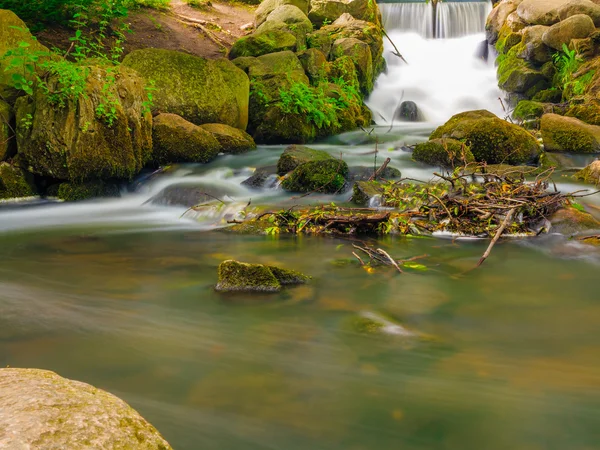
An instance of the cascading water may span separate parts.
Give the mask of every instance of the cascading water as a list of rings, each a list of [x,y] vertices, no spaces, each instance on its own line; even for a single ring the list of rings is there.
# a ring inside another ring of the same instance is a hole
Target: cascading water
[[[367,103],[373,112],[374,120],[381,125],[399,124],[399,118],[394,116],[401,102],[411,101],[417,104],[422,119],[433,124],[442,123],[454,114],[471,109],[487,109],[500,116],[504,115],[501,102],[502,93],[497,84],[496,73],[493,62],[477,55],[478,48],[485,45],[484,27],[486,18],[491,9],[491,2],[439,2],[434,9],[433,3],[380,3],[384,24],[388,34],[408,64],[393,54],[394,48],[388,41],[385,46],[385,55],[388,65],[388,71],[380,76]],[[435,28],[438,39],[432,39]],[[420,19],[414,18],[418,13],[423,15]]]

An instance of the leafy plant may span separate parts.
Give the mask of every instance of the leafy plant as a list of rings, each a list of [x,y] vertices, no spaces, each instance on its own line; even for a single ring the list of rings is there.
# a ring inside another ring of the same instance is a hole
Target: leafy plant
[[[555,77],[555,84],[562,88],[563,94],[563,98],[573,95],[582,95],[591,81],[595,73],[593,70],[591,70],[582,75],[576,77],[577,73],[583,64],[583,59],[575,50],[571,50],[563,43],[562,51],[558,52],[553,55],[553,61],[557,71]]]

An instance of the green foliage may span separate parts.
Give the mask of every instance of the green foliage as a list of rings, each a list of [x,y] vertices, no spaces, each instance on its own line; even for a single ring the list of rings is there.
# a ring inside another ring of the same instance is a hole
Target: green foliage
[[[577,72],[581,67],[584,61],[579,54],[574,50],[569,50],[566,44],[563,44],[562,52],[558,52],[553,55],[553,60],[557,70],[554,81],[556,85],[562,88],[563,92],[563,98],[567,95],[582,95],[591,81],[595,73],[593,70],[589,71],[582,75],[577,77],[575,76]]]

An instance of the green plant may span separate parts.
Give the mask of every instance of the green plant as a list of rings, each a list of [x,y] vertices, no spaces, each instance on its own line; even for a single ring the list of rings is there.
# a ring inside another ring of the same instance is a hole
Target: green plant
[[[147,84],[143,87],[146,93],[147,99],[142,102],[142,114],[150,113],[154,104],[154,91],[156,91],[155,80],[149,80]]]
[[[571,50],[563,43],[562,51],[558,52],[553,55],[553,61],[557,70],[554,81],[563,91],[563,98],[573,95],[582,95],[593,78],[595,71],[591,70],[577,77],[577,73],[583,64],[583,59],[575,50]]]
[[[29,130],[32,126],[33,122],[33,118],[32,114],[28,113],[21,119],[21,125],[27,130]]]

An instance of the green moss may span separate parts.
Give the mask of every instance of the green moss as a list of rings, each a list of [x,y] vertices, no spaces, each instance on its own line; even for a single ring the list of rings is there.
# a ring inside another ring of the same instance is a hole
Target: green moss
[[[459,141],[454,139],[435,139],[423,143],[417,144],[413,153],[413,159],[427,164],[439,166],[450,167],[457,165],[468,163],[474,161],[474,156],[468,147]]]
[[[332,156],[327,152],[320,150],[316,150],[300,145],[289,145],[284,151],[280,157],[277,164],[277,172],[279,175],[283,175],[293,170],[302,164],[313,161],[318,161],[333,160]]]
[[[371,318],[359,316],[360,317],[354,317],[351,322],[351,326],[353,330],[359,333],[368,334],[379,334],[384,326],[385,325],[381,322],[376,321]]]
[[[505,54],[515,46],[521,43],[522,35],[518,33],[513,32],[508,26],[509,25],[504,25],[500,30],[498,40],[495,45],[495,47],[499,54]]]
[[[199,127],[209,132],[218,142],[220,146],[220,151],[230,154],[237,154],[244,153],[250,150],[256,149],[256,144],[250,135],[244,131],[222,124],[206,124]]]
[[[244,263],[232,260],[227,260],[220,264],[218,270],[218,283],[215,289],[222,292],[240,291],[251,292],[277,292],[281,290],[282,285],[286,285],[303,284],[309,281],[310,277],[292,270],[278,268],[278,267]]]
[[[467,121],[483,118],[495,118],[496,116],[492,113],[486,110],[476,110],[472,111],[468,111],[453,115],[444,125],[437,128],[430,136],[430,140],[449,137],[460,124]]]
[[[351,200],[354,203],[358,205],[365,206],[369,205],[370,202],[373,197],[380,196],[383,194],[384,190],[381,182],[375,181],[357,181],[353,186],[353,194]]]
[[[555,88],[550,88],[537,92],[532,98],[533,102],[548,103],[559,103],[562,98],[562,92]]]
[[[281,285],[290,285],[305,284],[312,278],[299,272],[292,270],[279,268],[274,266],[268,266],[268,268]]]
[[[597,185],[600,184],[600,161],[594,161],[583,169],[575,174],[573,178],[583,181],[583,182]]]
[[[101,181],[94,181],[80,184],[66,183],[59,184],[56,194],[57,197],[66,201],[76,201],[99,197],[116,197],[121,196],[118,187],[114,184],[108,183]]]
[[[541,120],[541,128],[542,136],[546,150],[551,151],[575,153],[594,153],[600,151],[600,127],[587,124],[575,118],[561,116],[554,114],[545,114]]]
[[[541,103],[527,100],[521,100],[517,105],[513,112],[513,118],[523,121],[539,119],[544,113],[545,105]]]
[[[518,57],[518,55],[523,49],[523,43],[513,46],[505,55],[500,55],[497,60],[498,64],[497,75],[498,73],[498,83],[501,88],[509,92],[526,94],[526,93],[541,82],[548,82],[548,80],[541,71],[537,70],[533,65],[525,60]]]
[[[595,125],[600,125],[600,105],[596,100],[592,98],[588,98],[584,103],[574,105],[566,112],[566,116],[574,117],[588,124]]]
[[[0,162],[0,199],[26,197],[35,195],[35,188],[33,182],[32,177],[20,168],[11,165],[5,162]]]
[[[230,51],[229,56],[231,60],[239,57],[258,56],[286,50],[296,50],[297,38],[290,32],[275,29],[262,32],[256,32],[248,36],[243,37],[236,41]]]
[[[321,161],[314,161],[302,164],[292,171],[286,179],[282,182],[282,186],[286,191],[297,192],[308,192],[335,193],[341,191],[345,186],[348,173],[348,167],[345,161],[332,159]]]

